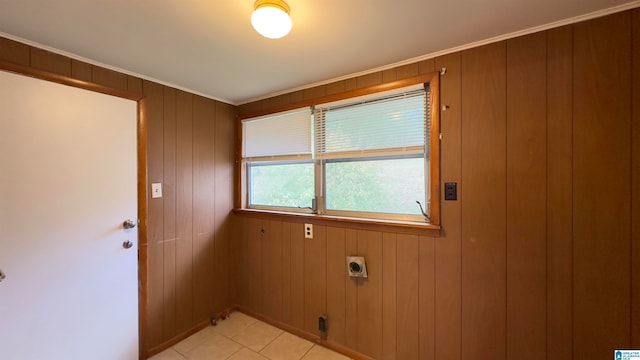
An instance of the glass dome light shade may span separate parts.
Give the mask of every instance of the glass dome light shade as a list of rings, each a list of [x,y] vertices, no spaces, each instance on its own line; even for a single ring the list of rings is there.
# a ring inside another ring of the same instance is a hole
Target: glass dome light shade
[[[256,31],[266,38],[275,39],[281,38],[289,33],[292,27],[292,21],[289,15],[289,7],[284,1],[270,0],[258,0],[255,4],[255,10],[252,15],[251,20],[252,25]]]

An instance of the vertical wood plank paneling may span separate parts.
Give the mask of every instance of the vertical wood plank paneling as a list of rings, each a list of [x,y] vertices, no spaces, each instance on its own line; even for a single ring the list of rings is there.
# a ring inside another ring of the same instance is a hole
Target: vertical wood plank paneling
[[[345,81],[336,81],[338,82],[331,83],[326,85],[326,94],[329,95],[340,93],[345,91]]]
[[[346,261],[345,228],[327,227],[326,242],[327,253],[326,257],[327,269],[327,311],[329,327],[327,337],[328,340],[339,344],[345,344],[346,340],[346,312],[345,308],[346,296]]]
[[[21,65],[28,66],[30,63],[30,48],[28,45],[17,42],[6,38],[0,37],[0,58],[7,61]]]
[[[357,89],[358,88],[362,88],[377,85],[382,83],[382,71],[377,72],[360,76],[356,78]]]
[[[345,316],[346,338],[346,345],[352,349],[357,349],[358,329],[358,325],[357,321],[358,317],[358,288],[360,281],[354,278],[350,278],[346,272],[345,275],[346,286],[345,293]],[[359,255],[358,251],[357,230],[347,228],[345,231],[345,251],[347,256],[355,256]]]
[[[397,234],[397,296],[397,359],[418,359],[420,354],[419,307],[420,245],[418,236],[411,235]]]
[[[382,313],[382,324],[383,328],[382,335],[382,359],[387,360],[393,360],[397,359],[397,268],[397,235],[394,233],[383,233],[383,251],[382,280],[383,284],[382,300],[383,304]]]
[[[631,347],[635,349],[640,349],[640,7],[632,11],[633,17],[632,22],[633,26],[632,31],[632,101],[632,201],[632,274],[632,289],[631,302],[632,306],[631,313],[632,332]]]
[[[148,208],[148,264],[147,317],[148,323],[146,329],[148,330],[147,341],[149,348],[159,345],[164,340],[163,333],[163,301],[164,297],[163,282],[163,266],[164,248],[162,243],[163,237],[163,198],[150,198],[151,191],[149,191]],[[163,145],[164,135],[163,86],[145,80],[143,85],[147,101],[147,117],[148,133],[147,148],[148,179],[149,183],[159,183],[163,181]]]
[[[507,40],[507,240],[507,335],[506,340],[507,358],[541,359],[546,356],[546,230],[546,163],[546,134],[546,32],[540,33]]]
[[[268,317],[274,320],[282,321],[282,284],[281,280],[282,276],[282,223],[278,221],[263,220],[264,231],[262,259],[263,266],[262,270],[263,313]]]
[[[237,268],[242,262],[241,252],[243,248],[242,244],[243,232],[241,229],[241,218],[232,212],[229,217],[230,227],[230,238],[232,243],[231,252],[229,255],[231,264],[230,267],[231,274],[229,280],[233,283],[231,288],[232,292],[230,295],[232,300],[232,304],[236,306],[242,304],[240,302],[243,285],[240,278],[242,272]]]
[[[121,90],[127,90],[127,75],[122,73],[96,66],[92,66],[92,81],[95,83]],[[174,91],[176,89],[171,89]]]
[[[291,224],[290,234],[291,240],[291,324],[300,329],[304,329],[305,309],[305,258],[305,249],[304,226],[300,223]]]
[[[245,114],[262,110],[262,102],[258,101],[254,102],[253,102],[240,105],[236,108],[236,113],[241,114]]]
[[[547,360],[559,360],[572,358],[572,202],[572,129],[573,125],[572,102],[572,26],[547,31],[547,223]]]
[[[214,155],[215,177],[215,197],[214,224],[215,228],[214,247],[214,282],[212,286],[214,293],[214,311],[218,312],[226,309],[233,305],[233,295],[235,283],[231,281],[231,267],[234,263],[230,260],[234,244],[231,239],[230,213],[233,207],[233,183],[235,124],[232,106],[217,101],[215,111],[215,144]]]
[[[64,56],[38,48],[30,47],[30,65],[31,67],[50,72],[56,74],[66,76],[71,76],[71,59]]]
[[[506,258],[506,150],[506,83],[505,42],[500,42],[462,52],[462,182],[464,186],[464,198],[462,208],[462,359],[505,359],[505,338]]]
[[[419,239],[419,308],[418,312],[419,316],[419,333],[420,341],[419,352],[421,360],[435,360],[435,242],[434,238],[422,236]]]
[[[248,246],[247,252],[249,265],[247,274],[248,274],[246,282],[249,288],[249,294],[248,308],[254,312],[263,313],[263,297],[260,274],[262,273],[263,269],[262,257],[264,241],[263,236],[263,220],[259,220],[250,221],[249,229]]]
[[[573,83],[574,101],[573,185],[574,189],[573,205],[574,259],[574,359],[597,359],[610,357],[615,348],[626,348],[630,346],[630,227],[630,186],[630,125],[631,105],[629,76],[630,70],[631,17],[629,11],[577,24],[574,28],[574,79]]]
[[[368,278],[361,282],[357,294],[357,350],[362,353],[377,359],[381,358],[382,354],[382,278],[383,274],[382,249],[382,232],[366,231],[358,230],[357,237],[358,255],[365,257],[367,266]]]
[[[383,71],[382,74],[382,82],[385,83],[391,82],[397,80],[397,68],[391,68],[393,69],[388,69]]]
[[[148,341],[147,337],[148,315],[148,242],[148,190],[147,186],[148,174],[148,158],[147,154],[148,138],[148,123],[147,119],[148,113],[147,108],[148,102],[146,98],[140,98],[137,104],[137,119],[136,123],[137,137],[136,155],[137,161],[137,193],[136,197],[137,209],[137,219],[138,226],[136,230],[138,233],[138,252],[137,250],[138,266],[137,276],[138,282],[138,300],[136,305],[138,314],[138,337],[139,343],[138,354],[140,358],[148,356]]]
[[[294,103],[301,102],[303,99],[304,101],[304,95],[302,90],[300,90],[290,93],[289,99],[290,103]]]
[[[77,60],[71,59],[71,73],[73,78],[78,79],[83,81],[92,82],[92,65]],[[137,91],[142,92],[142,80],[140,80],[139,87]]]
[[[435,59],[431,58],[433,59],[427,59],[419,62],[418,64],[419,70],[419,74],[424,74],[432,72],[436,70],[435,63]]]
[[[165,86],[163,90],[164,100],[164,107],[163,176],[163,196],[164,200],[163,215],[163,251],[164,291],[163,322],[165,339],[170,338],[177,335],[176,322],[176,240],[177,236],[176,229],[176,158],[177,152],[176,106],[176,90]]]
[[[348,91],[357,89],[358,85],[358,83],[357,78],[351,78],[345,80],[345,91]]]
[[[291,241],[291,223],[287,222],[282,222],[282,276],[281,280],[282,284],[282,320],[285,324],[293,325],[292,320],[292,274],[293,270],[291,267],[292,260]]]
[[[193,103],[193,202],[193,249],[194,255],[193,274],[194,288],[193,301],[194,321],[198,322],[209,318],[212,312],[213,296],[214,229],[215,190],[214,150],[215,128],[214,124],[215,112],[215,102],[198,96],[194,96]]]
[[[396,68],[397,78],[398,80],[410,77],[419,75],[419,63],[413,63],[401,66],[400,66]]]
[[[127,90],[131,92],[135,92],[142,93],[142,83],[143,83],[142,79],[134,76],[127,76]],[[72,73],[74,66],[74,62],[72,62]]]
[[[304,239],[304,290],[305,307],[304,310],[304,329],[308,332],[314,334],[319,334],[318,327],[318,317],[326,313],[326,283],[327,279],[326,272],[326,226],[314,225],[314,235],[313,239]]]
[[[279,106],[284,105],[285,98],[281,96],[276,96],[270,98],[264,99],[264,108],[268,109],[271,108]]]
[[[254,218],[246,218],[242,220],[243,232],[242,248],[240,253],[243,265],[241,271],[240,281],[243,285],[243,290],[241,293],[241,305],[254,312],[262,313],[262,288],[261,284],[262,280],[261,276],[262,270],[262,220]]]
[[[326,94],[326,86],[324,85],[320,85],[322,86],[318,86],[311,88],[310,88],[303,90],[303,99],[306,100],[313,99],[327,95]]]
[[[176,141],[176,327],[179,332],[188,331],[193,324],[193,268],[193,146],[193,111],[192,107],[193,95],[182,91],[178,91],[176,109],[177,116]]]
[[[237,281],[241,285],[237,294],[237,301],[238,305],[244,308],[249,308],[249,280],[250,272],[248,268],[250,264],[249,263],[248,248],[249,250],[249,237],[250,235],[249,224],[252,219],[243,217],[236,217],[236,224],[239,235],[238,249],[237,254],[239,264],[243,264],[238,268],[238,272],[236,276]],[[257,221],[254,218],[253,221]]]
[[[441,127],[443,138],[441,145],[441,172],[442,190],[445,182],[456,182],[458,191],[458,201],[441,201],[443,235],[435,240],[436,252],[435,307],[435,358],[443,360],[460,360],[461,328],[461,239],[460,235],[461,225],[461,206],[463,186],[461,182],[461,90],[460,53],[455,53],[435,59],[435,68],[440,69],[444,67],[448,70],[445,75],[441,76],[440,87],[441,104],[449,106],[447,110],[441,113]]]

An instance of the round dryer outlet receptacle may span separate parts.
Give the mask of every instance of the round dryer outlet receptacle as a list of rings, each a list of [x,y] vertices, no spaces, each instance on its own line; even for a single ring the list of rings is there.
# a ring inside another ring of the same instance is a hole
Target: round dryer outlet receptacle
[[[364,257],[360,256],[347,256],[347,269],[350,277],[366,278],[368,277],[366,265]]]

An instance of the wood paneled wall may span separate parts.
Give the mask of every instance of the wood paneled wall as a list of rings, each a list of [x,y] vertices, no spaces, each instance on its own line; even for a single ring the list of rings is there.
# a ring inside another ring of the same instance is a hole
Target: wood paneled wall
[[[234,251],[230,212],[233,205],[233,157],[235,133],[234,107],[226,104],[72,59],[0,37],[0,59],[21,65],[84,81],[145,94],[147,103],[148,147],[148,183],[163,182],[163,198],[149,199],[148,228],[148,243],[141,241],[140,247],[148,252],[147,305],[144,351],[157,349],[208,321],[211,314],[227,309],[235,304],[234,286],[230,270]]]
[[[163,182],[163,198],[149,200],[149,247],[148,292],[149,315],[148,324],[148,347],[153,353],[176,337],[180,337],[195,327],[208,321],[211,315],[229,308],[235,304],[230,268],[233,249],[230,212],[233,205],[233,142],[235,137],[234,110],[232,106],[144,80],[143,89],[147,99],[149,122],[148,139],[149,183]]]
[[[442,235],[435,237],[316,225],[314,239],[305,239],[301,222],[242,217],[238,222],[240,267],[238,301],[243,308],[315,336],[318,316],[327,313],[329,320],[328,342],[377,359],[609,359],[616,348],[640,348],[640,154],[640,8],[484,46],[406,66],[255,102],[238,107],[240,113],[260,111],[285,104],[446,67],[446,74],[441,77],[441,103],[450,107],[442,112],[442,182],[458,182],[459,200],[442,202]],[[356,281],[347,277],[345,255],[365,255],[370,278]]]

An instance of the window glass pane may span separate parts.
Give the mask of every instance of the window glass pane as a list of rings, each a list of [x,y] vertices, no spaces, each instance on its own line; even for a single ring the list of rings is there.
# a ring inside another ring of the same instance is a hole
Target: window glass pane
[[[249,201],[250,205],[293,207],[311,207],[314,196],[314,166],[312,162],[300,163],[279,164],[269,163],[253,163],[249,164]]]
[[[418,158],[407,158],[380,160],[326,162],[325,168],[326,186],[326,208],[332,210],[339,210],[407,214],[421,214],[416,201],[420,201],[424,207],[425,195],[425,162],[423,157]]]

